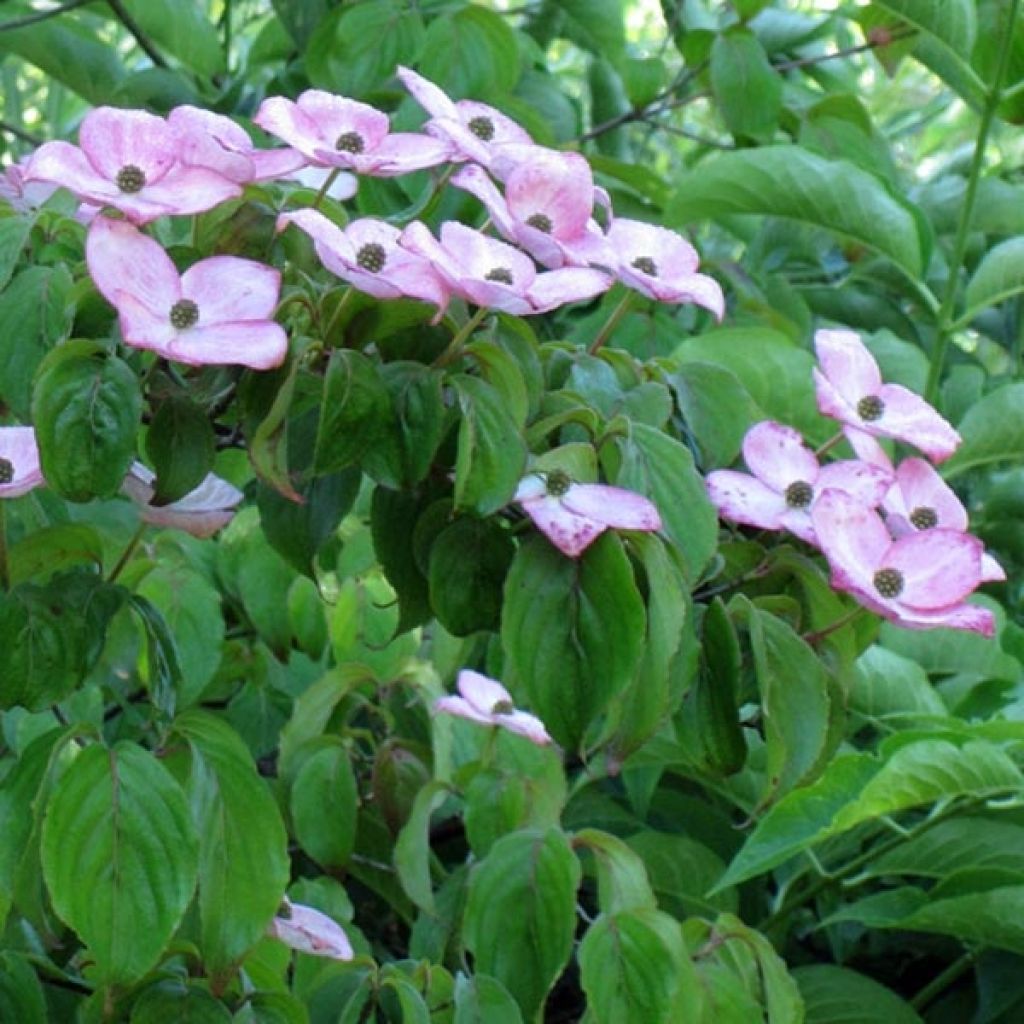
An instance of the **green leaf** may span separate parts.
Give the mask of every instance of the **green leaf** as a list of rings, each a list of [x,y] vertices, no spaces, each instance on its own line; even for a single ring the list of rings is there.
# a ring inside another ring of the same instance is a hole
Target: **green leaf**
[[[478,6],[467,6],[453,12],[433,18],[427,30],[417,71],[436,84],[454,99],[486,97],[493,104],[494,97],[513,90],[519,75],[519,54],[516,36],[506,20],[494,11]]]
[[[460,972],[456,977],[454,995],[454,1013],[453,1024],[522,1024],[523,1019],[517,1004],[504,986],[494,978],[478,974],[470,978]]]
[[[481,629],[496,629],[499,625],[502,602],[502,588],[516,548],[507,530],[494,520],[479,520],[465,516],[455,520],[435,537],[430,550],[429,571],[430,605],[442,626],[454,636],[467,636]]]
[[[856,663],[856,678],[850,694],[850,709],[888,728],[909,727],[922,718],[929,720],[934,716],[945,717],[948,713],[945,705],[929,681],[925,670],[916,662],[878,645],[873,645],[861,654]]]
[[[316,28],[328,11],[328,0],[271,0],[272,6],[281,22],[296,44],[304,47]]]
[[[980,466],[1008,459],[1017,459],[1024,448],[1024,383],[1018,382],[1005,385],[989,393],[970,408],[957,428],[963,440],[959,448],[943,467],[943,474],[947,480]]]
[[[394,860],[396,870],[403,888],[412,901],[422,910],[429,914],[434,914],[434,899],[431,869],[430,823],[433,812],[441,805],[449,791],[447,784],[433,780],[422,787],[414,800],[410,816],[400,831],[395,845]]]
[[[166,50],[190,69],[209,79],[224,70],[224,57],[216,28],[196,0],[123,0],[124,6],[145,34],[149,36],[159,49]]]
[[[388,393],[373,362],[360,352],[349,349],[338,349],[331,353],[324,381],[323,394],[317,433],[313,467],[316,474],[333,472],[357,462],[381,434],[391,413],[391,406]]]
[[[970,60],[977,34],[977,18],[974,0],[874,0],[875,5],[896,15],[909,24],[930,34],[956,54],[966,60]]]
[[[690,983],[693,972],[683,943],[679,922],[651,907],[640,907],[600,916],[588,929],[580,945],[579,958],[582,985],[588,999],[588,1009],[596,1024],[669,1024],[692,1017],[679,1015],[679,990],[682,983]]]
[[[506,505],[511,499],[525,468],[527,450],[519,429],[498,391],[484,380],[466,375],[456,375],[451,382],[457,391],[462,414],[458,436],[454,500],[457,508],[470,510],[481,516],[489,515]]]
[[[192,816],[200,838],[199,859],[199,908],[204,962],[212,973],[223,971],[240,958],[261,938],[279,905],[290,873],[286,833],[276,804],[240,737],[227,725],[206,712],[192,709],[175,719],[174,730],[190,743],[192,766],[187,786]]]
[[[347,863],[355,844],[358,791],[347,748],[339,737],[324,737],[313,742],[319,745],[302,763],[291,786],[289,803],[296,837],[303,850],[325,870],[340,869]]]
[[[707,846],[691,837],[672,833],[645,830],[630,835],[627,840],[629,845],[642,859],[660,907],[680,920],[693,915],[712,917],[721,911],[736,912],[738,902],[736,890],[729,889],[715,896],[706,895],[721,876],[725,866],[721,858]]]
[[[0,954],[0,1020],[15,1022],[19,1024],[47,1024],[48,1016],[42,987],[32,967],[24,956],[14,951],[8,951]]]
[[[624,11],[618,0],[554,0],[554,6],[561,12],[560,29],[563,35],[578,46],[598,56],[603,56],[613,61],[617,60],[625,51]]]
[[[911,1006],[889,989],[870,978],[850,969],[828,964],[816,964],[793,969],[792,976],[800,990],[805,1009],[805,1024],[877,1024],[881,1020],[891,1024],[922,1024],[921,1019]]]
[[[825,669],[814,650],[783,621],[750,605],[748,618],[757,682],[761,693],[766,745],[766,791],[762,798],[773,800],[808,779],[819,765],[829,733],[830,705]]]
[[[371,527],[374,550],[388,581],[397,593],[400,609],[400,620],[396,632],[402,633],[428,620],[431,615],[428,580],[419,567],[414,554],[414,531],[409,528],[411,523],[416,523],[430,506],[424,504],[425,499],[413,493],[377,486],[373,492],[371,507]]]
[[[894,262],[915,280],[923,273],[924,247],[912,210],[891,195],[874,176],[843,161],[829,161],[794,145],[782,145],[725,153],[703,163],[680,180],[666,216],[669,225],[681,225],[738,214],[761,214],[788,217],[826,228],[855,239]]]
[[[632,423],[627,436],[616,440],[621,461],[614,480],[617,485],[646,495],[654,502],[661,516],[665,533],[684,559],[687,582],[696,583],[717,547],[718,517],[708,498],[704,481],[694,467],[692,455],[686,447],[660,430],[643,424]]]
[[[34,216],[14,213],[0,217],[0,292],[6,287],[17,265],[21,252],[25,245],[34,222]]]
[[[111,497],[118,491],[133,458],[142,405],[138,381],[126,363],[89,341],[70,341],[51,352],[39,368],[32,399],[32,417],[36,430],[42,469],[49,486],[68,501],[83,502],[96,497]]]
[[[153,418],[146,436],[146,452],[156,472],[155,493],[150,503],[157,505],[173,503],[197,487],[212,469],[215,452],[215,438],[210,418],[204,409],[186,397],[167,398],[159,407]]]
[[[153,755],[126,741],[109,750],[96,744],[79,752],[58,783],[49,801],[42,832],[42,863],[47,886],[58,915],[77,932],[89,949],[97,979],[108,985],[133,983],[151,970],[166,947],[192,897],[197,875],[197,839],[184,795],[174,779]]]
[[[81,523],[65,523],[60,525],[44,527],[29,534],[12,546],[8,553],[8,567],[10,582],[14,585],[38,578],[47,579],[55,573],[82,564],[98,569],[102,566],[103,556],[102,540],[98,532],[91,526]]]
[[[0,398],[23,420],[28,420],[33,377],[47,353],[66,337],[71,325],[74,304],[70,301],[72,279],[63,267],[33,266],[19,272],[0,295]]]
[[[526,1020],[537,1016],[551,988],[570,958],[576,922],[576,892],[580,879],[580,867],[564,834],[554,827],[545,832],[525,831],[502,837],[472,872],[463,929],[464,946],[472,953],[477,970],[497,978],[515,998]]]
[[[227,1007],[199,984],[184,984],[179,980],[164,979],[145,989],[132,1007],[131,1024],[163,1024],[171,1020],[186,1021],[190,1024],[229,1024],[233,1018]]]
[[[614,534],[605,533],[576,561],[565,558],[545,538],[533,537],[518,550],[506,581],[501,635],[513,687],[526,694],[533,710],[539,714],[553,737],[568,750],[578,749],[588,727],[632,676],[641,655],[645,624],[644,607],[621,543]]]
[[[258,992],[249,994],[243,1007],[237,1011],[232,1019],[235,1024],[308,1024],[309,1016],[305,1004],[296,997],[283,992]]]
[[[365,101],[390,83],[397,65],[415,66],[423,49],[426,36],[421,13],[395,0],[377,0],[373,3],[338,8],[321,21],[306,50],[305,68],[312,85]]]
[[[778,126],[782,95],[782,80],[770,63],[761,42],[751,30],[745,27],[735,26],[717,36],[711,49],[710,62],[710,76],[713,95],[719,112],[732,135],[737,139],[750,139],[766,142],[771,140]]]
[[[656,904],[643,861],[625,842],[612,834],[589,828],[580,830],[574,836],[574,843],[577,849],[582,847],[593,855],[597,867],[598,889],[598,905],[603,915],[616,915],[624,911],[654,909]]]
[[[978,265],[966,287],[965,298],[966,311],[957,321],[961,324],[967,324],[983,309],[1000,303],[1024,290],[1024,236],[1008,239],[989,250]]]

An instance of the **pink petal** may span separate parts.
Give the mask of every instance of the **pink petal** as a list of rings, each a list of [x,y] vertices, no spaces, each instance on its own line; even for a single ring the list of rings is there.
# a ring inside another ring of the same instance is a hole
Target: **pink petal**
[[[858,426],[863,426],[863,422],[857,413],[855,404],[851,405],[833,385],[829,379],[816,368],[812,368],[812,376],[818,409],[822,414],[838,420],[843,423]]]
[[[802,481],[813,485],[819,473],[819,466],[816,457],[806,446],[800,433],[792,428],[773,421],[762,421],[749,429],[744,437],[742,449],[745,462],[752,473],[775,491],[782,493],[794,482]]]
[[[814,343],[819,363],[824,374],[833,385],[851,405],[855,406],[862,397],[875,394],[883,382],[877,363],[856,332],[848,330],[821,330],[815,332]]]
[[[479,138],[460,120],[456,118],[435,117],[424,124],[423,128],[424,132],[446,143],[450,149],[449,160],[453,162],[468,160],[486,167],[490,164],[492,149]]]
[[[755,477],[734,470],[718,470],[710,473],[706,480],[709,497],[721,516],[732,521],[765,529],[777,530],[783,528],[783,516],[789,509],[782,494],[771,488]]]
[[[316,159],[315,152],[323,147],[324,140],[317,128],[316,124],[294,101],[281,97],[271,97],[264,100],[253,118],[253,122],[267,132],[282,140],[309,159]]]
[[[163,119],[140,110],[128,110],[103,106],[90,111],[83,120],[79,132],[79,144],[95,168],[112,181],[116,180],[119,171],[126,166],[134,166],[143,171],[147,185],[159,181],[177,161],[177,141],[174,132]]]
[[[459,692],[478,713],[485,715],[492,715],[495,705],[510,705],[514,703],[510,694],[500,682],[475,671],[464,669],[459,672],[456,682]]]
[[[485,207],[498,230],[506,239],[514,238],[516,226],[504,198],[500,193],[488,175],[477,165],[469,165],[458,170],[450,179],[452,185],[466,190],[476,197]]]
[[[467,700],[458,696],[445,696],[436,699],[433,706],[435,711],[454,715],[476,723],[489,726],[495,724],[489,712],[485,713],[478,710]]]
[[[980,539],[955,530],[935,528],[904,537],[894,542],[881,560],[880,567],[897,569],[903,576],[903,588],[895,600],[901,605],[917,609],[936,610],[959,603],[979,585],[983,547]]]
[[[344,277],[352,266],[356,266],[356,252],[349,238],[344,231],[320,212],[312,209],[303,209],[279,215],[276,222],[276,231],[280,232],[289,224],[294,224],[313,239],[318,256],[323,264],[334,274]]]
[[[206,211],[229,199],[240,197],[243,191],[240,185],[207,168],[177,165],[158,182],[143,189],[138,198],[164,207],[168,213],[175,215],[193,214]],[[126,196],[116,205],[127,211],[129,201],[134,196]]]
[[[981,582],[1001,582],[1006,580],[1007,576],[1005,571],[999,562],[991,555],[986,552],[982,554],[981,565]]]
[[[561,240],[574,237],[584,232],[593,207],[593,179],[589,164],[581,154],[560,152],[536,146],[528,162],[520,163],[508,177],[505,195],[510,212],[515,219],[525,223],[535,214],[543,214],[551,220],[551,235]]]
[[[40,466],[38,449],[33,428],[26,426],[0,427],[0,457],[7,461],[13,474],[11,481],[0,484],[0,499],[18,497],[45,483]]]
[[[561,498],[562,505],[572,513],[615,528],[648,531],[661,530],[662,522],[656,506],[644,496],[623,488],[598,484],[572,484]]]
[[[512,287],[521,295],[532,284],[536,276],[536,268],[530,259],[514,247],[454,221],[446,221],[441,225],[440,236],[441,244],[459,265],[464,278],[486,279],[488,274],[497,269],[509,271],[513,281]]]
[[[43,144],[30,158],[25,171],[25,181],[46,181],[66,188],[80,198],[88,199],[100,204],[107,204],[122,195],[116,184],[99,173],[81,149],[66,142],[56,141]]]
[[[815,483],[815,491],[821,491],[831,488],[843,491],[868,506],[875,507],[881,504],[892,484],[893,478],[890,472],[878,466],[857,460],[843,460],[823,466]]]
[[[542,721],[532,714],[517,709],[510,713],[495,713],[495,724],[527,739],[539,746],[549,745],[554,741],[547,731]]]
[[[606,524],[573,513],[557,498],[551,496],[522,502],[522,508],[535,524],[559,550],[569,557],[578,557],[606,528]]]
[[[412,96],[433,118],[458,118],[458,113],[455,103],[433,82],[407,67],[399,66],[396,70],[396,75]]]
[[[886,470],[891,474],[894,472],[892,462],[885,450],[873,436],[865,431],[850,425],[845,425],[842,430],[848,442],[860,460],[876,465]]]
[[[179,333],[160,351],[166,358],[192,365],[242,365],[261,370],[269,369],[280,365],[285,359],[288,349],[287,335],[281,326],[269,321],[257,320],[253,321],[223,322],[207,327],[196,327]]]
[[[719,283],[709,276],[701,274],[692,274],[684,276],[678,276],[652,284],[653,297],[662,302],[678,304],[683,303],[693,303],[710,311],[719,321],[723,319],[725,312],[725,296]]]
[[[363,153],[376,149],[389,134],[389,119],[386,114],[367,104],[321,90],[312,89],[304,91],[298,98],[297,106],[315,128],[321,148],[326,141],[328,149],[334,150],[336,141],[341,135],[350,132],[356,132],[363,140]]]
[[[318,956],[324,956],[346,961],[353,959],[354,951],[343,929],[329,916],[311,907],[293,903],[285,897],[284,912],[273,919],[269,928],[271,934],[295,950]]]
[[[526,294],[534,311],[539,313],[548,311],[564,304],[587,300],[605,292],[611,286],[612,278],[597,270],[573,267],[539,273]]]
[[[877,596],[874,586],[874,573],[889,550],[891,541],[883,521],[878,513],[844,492],[830,489],[824,491],[816,500],[811,509],[811,518],[819,545],[826,556],[835,579],[841,580],[843,589],[855,588],[867,594]]]
[[[530,301],[519,288],[498,282],[493,282],[480,279],[464,278],[454,291],[468,302],[480,307],[519,316],[537,313]]]
[[[793,534],[810,545],[815,547],[819,546],[808,508],[791,508],[787,507],[780,517],[780,524],[783,529]]]
[[[930,612],[916,609],[887,610],[884,614],[896,624],[905,628],[917,630],[930,629],[942,627],[976,632],[987,637],[992,637],[995,633],[995,617],[989,609],[979,606],[965,603]]]
[[[456,256],[437,240],[423,223],[417,221],[408,225],[403,231],[400,237],[400,245],[410,252],[426,260],[456,294],[460,294],[461,282],[466,272]]]
[[[270,181],[278,178],[290,176],[307,165],[307,160],[303,154],[292,148],[280,148],[278,149],[254,149],[250,155],[253,166],[253,182],[259,182]]]
[[[626,218],[616,218],[609,227],[607,238],[618,258],[619,265],[629,269],[637,259],[651,259],[657,270],[656,281],[663,279],[667,272],[670,276],[687,276],[696,272],[699,262],[696,250],[683,236],[674,231],[660,226]]]
[[[493,136],[485,145],[491,148],[511,143],[523,145],[532,145],[532,140],[528,132],[515,121],[488,104],[468,99],[457,101],[455,105],[460,119],[466,125],[476,118],[488,119],[493,127]]]
[[[110,302],[120,308],[120,296],[129,295],[154,318],[166,321],[174,304],[181,296],[181,286],[178,271],[159,243],[139,231],[130,223],[97,216],[89,228],[86,244],[86,258],[90,274],[100,293]]]
[[[235,508],[243,498],[242,492],[220,477],[210,473],[198,487],[173,504],[157,507],[149,504],[153,495],[154,474],[140,462],[134,462],[122,486],[122,490],[139,506],[142,519],[152,525],[180,529],[200,538],[211,536],[233,519]]]
[[[884,410],[880,419],[866,425],[866,429],[913,444],[937,462],[945,460],[960,446],[961,438],[954,428],[922,398],[913,392],[899,385],[886,384],[876,392],[884,404]]]
[[[199,309],[199,326],[204,327],[228,321],[268,320],[272,317],[279,299],[281,275],[276,269],[248,259],[230,256],[215,256],[200,261],[185,271],[181,279],[182,295],[194,301]]]
[[[919,458],[908,458],[901,462],[895,473],[896,484],[888,498],[902,506],[901,512],[909,519],[910,513],[919,508],[931,508],[936,514],[938,526],[963,531],[968,528],[968,514],[955,494],[929,463]]]
[[[387,136],[371,149],[352,156],[352,165],[357,172],[380,177],[394,177],[435,166],[449,160],[450,148],[446,142],[425,134],[407,133],[395,133]]]
[[[582,233],[569,238],[555,240],[562,250],[559,265],[568,264],[572,266],[595,266],[610,268],[614,265],[614,255],[606,237],[595,220],[590,219]],[[552,265],[546,261],[545,265]]]
[[[155,351],[164,354],[177,335],[177,331],[170,322],[169,313],[161,314],[155,312],[128,293],[116,291],[111,301],[118,310],[120,330],[125,343],[131,346]]]
[[[175,132],[178,142],[178,158],[183,164],[208,168],[237,183],[244,184],[254,179],[254,166],[250,156],[254,145],[245,130],[229,118],[197,107],[184,105],[175,108],[168,114],[168,123]]]

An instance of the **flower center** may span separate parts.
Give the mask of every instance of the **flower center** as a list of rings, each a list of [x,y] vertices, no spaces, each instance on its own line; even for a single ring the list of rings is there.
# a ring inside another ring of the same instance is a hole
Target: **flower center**
[[[336,150],[353,154],[358,154],[363,152],[365,148],[365,143],[363,138],[358,132],[352,131],[348,131],[339,135],[335,143]]]
[[[544,233],[549,234],[551,233],[553,226],[551,219],[545,213],[535,213],[526,219],[526,224]]]
[[[6,484],[11,483],[14,477],[14,467],[12,462],[4,457],[0,457],[0,484]]]
[[[513,703],[507,700],[498,700],[493,705],[491,709],[491,714],[496,715],[508,715],[513,713],[515,709]]]
[[[883,568],[875,572],[873,580],[876,589],[881,596],[890,599],[896,598],[902,592],[904,585],[904,579],[902,574],[899,570],[892,568]]]
[[[379,273],[386,264],[387,256],[385,248],[378,243],[367,243],[358,250],[356,257],[356,262],[359,267],[372,273]]]
[[[129,164],[122,167],[116,175],[116,183],[121,192],[130,194],[139,193],[146,184],[145,172],[135,164]]]
[[[510,286],[514,284],[514,279],[510,269],[503,267],[495,267],[485,274],[485,280],[497,282]]]
[[[549,496],[560,497],[570,489],[572,482],[568,474],[561,470],[557,469],[547,472],[546,489]]]
[[[483,116],[475,116],[468,123],[469,130],[476,136],[483,141],[488,142],[494,138],[495,132],[494,125],[490,118]]]
[[[784,493],[786,503],[789,507],[798,509],[806,508],[811,504],[813,497],[813,490],[811,484],[802,480],[798,480],[789,484]]]
[[[938,516],[937,512],[934,508],[926,506],[919,506],[912,510],[909,516],[909,519],[913,526],[919,530],[924,530],[933,528],[938,525]]]
[[[653,277],[658,277],[658,266],[652,258],[645,256],[634,258],[630,265],[644,274]]]
[[[884,413],[885,409],[884,402],[876,396],[869,395],[860,399],[857,405],[857,411],[859,416],[865,421],[871,422],[879,420]]]
[[[169,317],[172,326],[179,330],[184,330],[195,326],[199,318],[199,309],[196,303],[189,299],[181,299],[174,303],[170,310]]]

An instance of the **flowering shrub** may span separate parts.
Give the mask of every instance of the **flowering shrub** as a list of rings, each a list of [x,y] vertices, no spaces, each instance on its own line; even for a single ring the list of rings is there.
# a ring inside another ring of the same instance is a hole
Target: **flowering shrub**
[[[1024,404],[1019,375],[1024,258],[1017,183],[985,159],[1019,119],[1019,2],[878,3],[827,13],[780,2],[664,3],[658,27],[635,30],[636,5],[552,0],[503,13],[472,3],[154,4],[123,0],[0,14],[21,103],[9,104],[11,140],[0,187],[0,844],[0,1019],[53,1020],[744,1022],[1011,1021],[1019,1011],[1021,794],[1020,457]],[[912,168],[893,98],[865,88],[874,68],[919,85],[963,96],[952,127],[976,152],[970,167]]]

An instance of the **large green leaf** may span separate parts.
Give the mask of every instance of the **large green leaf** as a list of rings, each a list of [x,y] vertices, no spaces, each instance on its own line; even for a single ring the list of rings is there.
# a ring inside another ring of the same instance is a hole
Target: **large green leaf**
[[[13,273],[35,219],[27,214],[13,214],[0,216],[0,290],[5,288]]]
[[[735,26],[715,37],[710,56],[710,80],[718,111],[732,134],[736,139],[770,141],[777,130],[782,98],[782,80],[770,63],[761,42],[748,27]]]
[[[806,1013],[805,1024],[878,1024],[881,1020],[891,1024],[921,1024],[921,1019],[911,1006],[889,989],[870,978],[850,969],[827,964],[816,964],[797,968],[791,973],[800,990]]]
[[[924,262],[924,244],[911,210],[888,192],[875,176],[842,161],[827,160],[795,145],[779,145],[722,154],[683,176],[665,217],[670,224],[681,225],[738,214],[763,214],[789,217],[833,230],[860,242],[892,260],[913,278],[921,276]]]
[[[577,45],[598,56],[603,56],[613,61],[622,55],[625,48],[625,31],[623,5],[616,0],[553,0],[553,5],[563,14],[560,23],[561,33]]]
[[[874,0],[876,5],[898,16],[904,21],[930,34],[964,59],[970,59],[977,33],[977,18],[974,0]]]
[[[193,894],[197,876],[197,838],[183,791],[154,755],[127,741],[109,750],[96,744],[80,752],[57,784],[50,800],[42,832],[42,861],[46,882],[57,913],[79,934],[89,950],[97,977],[107,984],[130,984],[151,970],[172,937]]]
[[[19,1024],[47,1024],[48,1017],[42,987],[31,965],[22,954],[10,951],[0,954],[0,1020],[15,1022]]]
[[[472,872],[462,935],[467,949],[473,954],[477,970],[497,978],[514,996],[527,1020],[536,1018],[552,986],[569,960],[576,923],[576,892],[580,879],[580,867],[566,836],[554,827],[545,832],[525,831],[502,837]]]
[[[459,973],[456,977],[454,995],[454,1013],[453,1024],[522,1024],[523,1019],[517,1004],[504,986],[495,979],[484,975],[477,975],[471,978]]]
[[[290,794],[290,809],[296,837],[303,850],[325,869],[342,869],[354,848],[358,805],[358,789],[348,750],[339,737],[324,737],[312,743],[318,744],[303,761],[292,784]]]
[[[964,441],[943,467],[944,477],[950,479],[966,471],[990,463],[1019,458],[1024,448],[1024,383],[1018,382],[1005,385],[991,392],[970,408],[957,427]]]
[[[502,623],[502,642],[511,672],[508,680],[515,691],[525,693],[533,710],[540,715],[552,736],[567,749],[577,750],[587,729],[631,677],[640,658],[646,613],[620,540],[608,532],[591,545],[577,562],[562,556],[545,538],[533,537],[520,547],[507,577]]]
[[[200,838],[199,861],[199,904],[204,962],[210,972],[222,971],[245,954],[263,934],[280,903],[289,875],[287,837],[276,803],[256,771],[251,755],[238,735],[229,726],[206,712],[192,709],[175,719],[175,730],[189,743],[192,751],[192,767],[187,786],[192,816]]]
[[[486,97],[493,103],[494,97],[513,90],[519,75],[519,56],[516,36],[502,16],[481,6],[467,6],[450,14],[444,14],[432,20],[427,30],[418,70],[455,99],[466,97],[474,99]]]
[[[160,49],[167,51],[192,70],[203,76],[211,77],[224,70],[224,58],[216,28],[209,19],[197,0],[123,0],[124,5],[140,27]]]
[[[966,311],[958,322],[967,324],[983,309],[1001,303],[1024,290],[1024,237],[1015,237],[1000,243],[987,252],[975,270],[967,286],[965,296]]]

